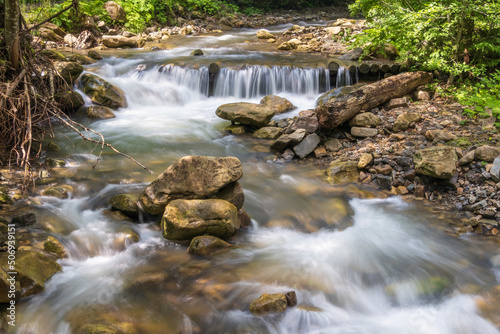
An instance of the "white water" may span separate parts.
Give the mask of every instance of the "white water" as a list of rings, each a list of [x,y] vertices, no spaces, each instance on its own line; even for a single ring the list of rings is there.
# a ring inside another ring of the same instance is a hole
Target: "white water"
[[[244,209],[253,217],[255,226],[245,232],[241,230],[231,241],[241,248],[207,259],[187,255],[185,246],[166,241],[154,222],[139,224],[115,221],[102,214],[111,195],[123,192],[139,193],[152,178],[121,157],[106,155],[93,172],[95,155],[71,133],[63,133],[75,141],[76,148],[61,139],[61,157],[66,158],[78,172],[77,177],[69,177],[63,182],[72,182],[78,189],[70,200],[42,199],[42,205],[36,207],[41,229],[50,230],[69,249],[69,257],[60,261],[64,272],[54,275],[46,284],[46,291],[23,303],[18,310],[18,333],[72,333],[76,318],[87,323],[101,323],[126,328],[125,333],[402,333],[414,334],[499,333],[496,328],[479,314],[475,302],[477,296],[461,292],[465,286],[474,285],[482,293],[498,284],[498,274],[488,260],[494,253],[481,249],[474,241],[453,239],[431,226],[438,222],[434,216],[399,198],[380,200],[345,199],[339,190],[309,176],[304,165],[283,165],[266,162],[266,154],[252,153],[253,139],[227,136],[221,130],[227,122],[216,117],[214,111],[220,104],[241,101],[258,102],[268,91],[287,98],[299,108],[281,117],[289,117],[314,106],[314,101],[321,92],[314,78],[318,71],[252,66],[237,71],[226,69],[221,77],[221,87],[215,97],[208,97],[205,90],[206,68],[165,66],[162,73],[158,64],[153,64],[144,72],[133,70],[149,56],[140,55],[125,60],[107,59],[89,69],[127,92],[129,106],[116,112],[117,118],[92,122],[92,127],[101,132],[118,148],[136,157],[158,174],[181,156],[195,154],[240,157],[244,167],[243,185],[246,197]],[[263,293],[285,292],[296,290],[299,304],[282,314],[258,317],[248,311],[249,303]],[[139,288],[127,287],[128,281],[137,275],[166,277],[161,282]],[[446,282],[445,287],[428,293],[431,280]],[[140,235],[140,242],[132,243],[130,228]],[[130,179],[131,184],[107,184],[116,179]]]

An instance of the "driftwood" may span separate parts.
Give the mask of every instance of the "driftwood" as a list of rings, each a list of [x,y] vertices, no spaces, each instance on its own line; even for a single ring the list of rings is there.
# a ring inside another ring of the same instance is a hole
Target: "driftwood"
[[[418,87],[429,82],[432,78],[432,74],[425,72],[408,72],[387,78],[369,85],[364,86],[346,95],[328,102],[315,110],[320,126],[324,128],[334,128],[349,120],[361,111],[367,111],[380,105],[385,103],[394,98],[400,97],[409,93]]]

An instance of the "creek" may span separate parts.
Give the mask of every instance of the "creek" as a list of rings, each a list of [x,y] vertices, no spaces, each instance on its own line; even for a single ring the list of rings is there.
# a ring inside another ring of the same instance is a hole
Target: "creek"
[[[100,132],[118,149],[130,155],[154,171],[152,176],[124,157],[105,152],[94,168],[100,148],[80,140],[76,134],[62,128],[56,128],[56,140],[62,150],[47,157],[66,160],[66,166],[52,169],[52,176],[73,187],[74,192],[69,200],[38,196],[41,204],[32,208],[38,215],[38,228],[49,232],[60,240],[68,250],[69,256],[59,261],[64,270],[47,281],[45,291],[20,303],[16,333],[68,333],[83,324],[107,324],[127,333],[431,333],[498,333],[498,329],[481,315],[476,305],[477,296],[499,286],[500,270],[489,260],[498,254],[498,248],[471,236],[457,238],[444,232],[453,223],[447,213],[437,213],[420,203],[408,202],[399,197],[381,198],[376,190],[352,186],[344,187],[327,185],[321,169],[306,161],[287,163],[274,162],[263,141],[247,136],[227,135],[223,129],[229,123],[215,116],[217,106],[232,102],[257,102],[267,94],[276,94],[290,100],[298,109],[277,117],[291,117],[301,110],[314,108],[316,99],[331,83],[326,69],[327,59],[308,55],[300,56],[258,50],[245,42],[256,30],[239,30],[221,36],[187,37],[171,42],[171,49],[161,51],[121,50],[85,69],[125,90],[129,106],[116,112],[116,118],[96,121],[79,120]],[[228,240],[239,248],[207,258],[187,254],[186,245],[163,239],[158,225],[144,217],[139,224],[115,220],[103,214],[111,196],[120,193],[138,194],[168,166],[185,155],[236,156],[243,162],[244,176],[240,181],[246,196],[244,208],[252,218],[252,226]],[[256,316],[249,312],[249,303],[264,293],[284,293],[293,290],[297,293],[298,305],[281,314]],[[211,95],[208,90],[208,64],[219,63],[222,68]],[[188,56],[194,48],[202,48],[205,57]],[[129,228],[140,236],[138,243],[131,242]],[[280,26],[274,31],[283,31],[290,26]]]

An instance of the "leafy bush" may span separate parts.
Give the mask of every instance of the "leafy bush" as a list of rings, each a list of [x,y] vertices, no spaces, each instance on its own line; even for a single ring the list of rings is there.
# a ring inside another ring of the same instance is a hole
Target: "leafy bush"
[[[391,43],[397,47],[401,55],[401,60],[408,60],[411,64],[420,63],[423,69],[443,71],[450,74],[452,80],[455,76],[466,77],[475,77],[483,75],[491,68],[500,64],[500,3],[495,0],[448,0],[444,1],[430,0],[397,0],[388,2],[380,0],[357,0],[350,8],[353,14],[362,13],[368,20],[370,28],[360,35],[356,36],[356,45]]]

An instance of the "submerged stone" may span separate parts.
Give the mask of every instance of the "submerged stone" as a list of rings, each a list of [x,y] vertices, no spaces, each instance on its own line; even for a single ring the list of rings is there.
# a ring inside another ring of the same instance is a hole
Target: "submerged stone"
[[[234,248],[235,246],[219,238],[213,236],[207,235],[202,236],[198,236],[193,238],[187,251],[194,254],[207,256],[216,253],[226,250]]]

